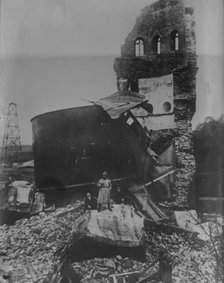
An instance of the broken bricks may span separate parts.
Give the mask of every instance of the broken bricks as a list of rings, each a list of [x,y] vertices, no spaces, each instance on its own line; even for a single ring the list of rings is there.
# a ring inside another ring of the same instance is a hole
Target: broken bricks
[[[60,254],[57,252],[59,248],[66,245],[71,231],[72,224],[75,218],[79,215],[82,202],[78,201],[73,207],[73,213],[70,214],[71,206],[59,209],[51,214],[43,213],[37,216],[33,216],[29,219],[21,219],[11,226],[4,225],[0,226],[0,233],[1,235],[0,240],[1,260],[5,265],[10,267],[10,274],[11,278],[5,279],[3,278],[7,282],[29,283],[34,282],[43,282],[46,277],[53,272],[54,265],[60,262]],[[2,278],[0,278],[0,283]]]

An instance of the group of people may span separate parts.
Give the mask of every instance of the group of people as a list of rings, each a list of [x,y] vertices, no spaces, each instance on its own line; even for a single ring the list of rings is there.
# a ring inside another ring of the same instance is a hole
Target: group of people
[[[108,176],[107,172],[103,172],[102,177],[97,184],[97,186],[99,189],[97,200],[97,204],[95,204],[95,199],[91,194],[90,192],[87,193],[86,198],[86,209],[88,210],[95,209],[96,205],[99,213],[100,212],[103,205],[107,205],[108,209],[112,212],[111,206],[111,202],[115,202],[116,204],[120,204],[124,202],[124,198],[122,195],[120,187],[117,188],[114,196],[112,200],[111,197],[111,193],[112,185],[111,181],[108,177]]]

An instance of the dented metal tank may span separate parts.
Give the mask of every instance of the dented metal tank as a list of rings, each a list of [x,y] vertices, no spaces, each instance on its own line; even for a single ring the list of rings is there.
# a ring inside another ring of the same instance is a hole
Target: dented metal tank
[[[33,139],[33,147],[35,174],[35,181],[38,188],[46,189],[51,187],[55,188],[87,186],[95,183],[101,176],[104,170],[108,171],[110,179],[123,178],[132,175],[136,173],[136,166],[132,147],[128,141],[128,136],[126,127],[121,123],[111,119],[107,112],[100,106],[94,105],[89,106],[60,110],[47,113],[37,116],[32,119]]]

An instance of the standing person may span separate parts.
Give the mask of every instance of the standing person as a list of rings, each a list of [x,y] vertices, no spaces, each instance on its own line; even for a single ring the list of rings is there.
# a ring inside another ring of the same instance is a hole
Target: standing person
[[[90,210],[94,209],[95,204],[94,206],[94,200],[90,192],[89,192],[86,194],[85,205],[86,210]]]
[[[100,212],[102,204],[107,204],[110,211],[112,211],[110,205],[110,193],[112,186],[111,182],[108,178],[107,176],[107,172],[103,172],[103,178],[99,180],[98,184],[97,185],[99,189],[98,197],[97,202],[98,208],[98,212]]]
[[[114,200],[116,204],[121,204],[125,202],[123,194],[121,191],[121,189],[122,188],[118,187],[117,188],[114,195]]]

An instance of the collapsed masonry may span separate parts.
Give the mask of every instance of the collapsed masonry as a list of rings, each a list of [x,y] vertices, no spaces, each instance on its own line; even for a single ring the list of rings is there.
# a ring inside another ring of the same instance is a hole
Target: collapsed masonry
[[[93,211],[84,213],[82,200],[73,205],[48,213],[41,213],[28,219],[21,219],[11,226],[0,226],[1,237],[0,242],[0,280],[5,283],[13,282],[30,283],[36,282],[45,283],[59,283],[61,279],[73,282],[92,282],[96,283],[111,282],[111,278],[120,279],[130,277],[131,282],[140,282],[154,278],[161,279],[165,269],[169,271],[169,280],[171,280],[171,267],[168,262],[175,262],[173,276],[177,281],[180,276],[184,276],[183,271],[183,262],[187,261],[190,267],[190,277],[198,278],[197,261],[192,261],[188,253],[193,251],[206,260],[209,259],[209,266],[215,262],[211,257],[209,243],[201,245],[197,240],[193,247],[196,235],[183,229],[168,226],[163,223],[159,224],[153,221],[147,222],[143,216],[137,213],[129,206],[114,206],[112,212],[105,210],[101,212]],[[162,273],[158,273],[159,266]]]
[[[125,89],[137,92],[141,92],[141,80],[173,74],[174,88],[174,92],[175,114],[177,119],[179,119],[187,114],[191,119],[195,111],[196,83],[197,64],[196,45],[194,7],[194,1],[190,0],[159,0],[153,4],[145,7],[137,18],[135,23],[132,29],[126,38],[124,43],[121,48],[121,56],[115,58],[114,67],[118,82],[118,87],[120,87],[119,80],[123,81]]]
[[[71,232],[71,225],[82,212],[81,205],[83,204],[79,200],[75,205],[61,209],[49,214],[43,212],[36,216],[32,216],[30,219],[25,218],[17,221],[14,225],[10,226],[4,225],[0,226],[0,231],[1,235],[0,240],[0,256],[0,269],[1,279],[4,282],[31,282],[44,282],[49,273],[49,275],[54,272],[54,265],[60,264],[61,258],[60,252],[64,247],[66,245]]]
[[[84,213],[82,201],[78,201],[75,205],[60,209],[58,209],[50,214],[42,213],[29,219],[22,219],[18,221],[12,226],[8,226],[4,225],[0,227],[1,235],[0,244],[1,250],[0,279],[4,282],[19,282],[23,283],[40,282],[59,282],[65,265],[73,261],[90,259],[99,256],[110,257],[119,255],[121,261],[127,257],[136,262],[140,261],[145,260],[145,256],[144,235],[143,231],[144,225],[144,217],[135,213],[133,207],[121,205],[114,206],[112,212],[106,210],[99,213],[95,210]],[[104,276],[108,265],[101,265],[101,276]],[[142,269],[139,262],[136,272]],[[114,270],[114,266],[109,269],[109,273]]]
[[[178,134],[173,141],[175,144],[175,151],[178,171],[176,174],[175,189],[175,193],[177,197],[177,204],[182,205],[186,205],[187,199],[187,192],[192,181],[195,168],[195,163],[193,153],[191,123],[191,119],[195,112],[196,90],[197,57],[196,50],[195,19],[195,12],[194,1],[190,0],[159,0],[143,9],[137,18],[135,23],[132,29],[125,39],[121,47],[121,56],[116,58],[114,62],[114,69],[117,79],[117,85],[119,90],[130,90],[142,94],[144,98],[149,100],[146,111],[135,111],[136,118],[142,122],[143,126],[147,127],[148,131],[160,133],[167,129],[174,128],[174,123]],[[172,87],[172,91],[168,90]]]
[[[84,214],[73,223],[72,235],[70,240],[71,244],[74,248],[72,250],[73,258],[77,260],[89,258],[115,255],[131,255],[136,258],[140,257],[144,258],[144,247],[143,249],[144,242],[143,240],[144,216],[136,214],[133,207],[128,205],[113,205],[112,212],[108,210],[104,210],[100,213],[96,210],[91,210]]]

